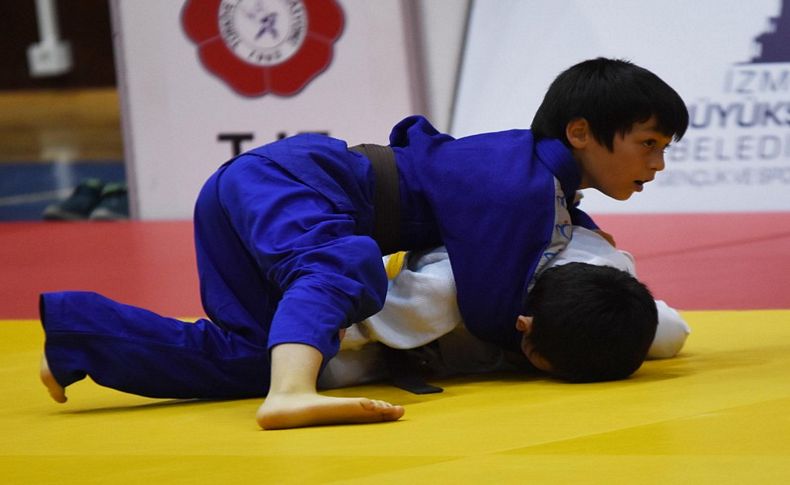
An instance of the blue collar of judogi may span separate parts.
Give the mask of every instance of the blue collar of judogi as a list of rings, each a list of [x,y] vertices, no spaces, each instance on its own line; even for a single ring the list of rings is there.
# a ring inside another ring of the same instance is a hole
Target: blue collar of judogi
[[[541,139],[536,142],[535,151],[537,157],[554,175],[560,182],[563,191],[569,202],[569,207],[572,206],[574,196],[580,185],[581,181],[581,177],[577,163],[572,154],[571,150],[558,139]]]

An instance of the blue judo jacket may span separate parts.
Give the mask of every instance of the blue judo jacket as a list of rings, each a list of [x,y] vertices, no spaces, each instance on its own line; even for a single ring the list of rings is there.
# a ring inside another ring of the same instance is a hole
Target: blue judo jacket
[[[511,351],[519,351],[520,335],[515,328],[516,319],[524,303],[528,286],[551,239],[555,224],[555,177],[560,182],[573,223],[592,228],[596,227],[589,217],[573,205],[573,199],[580,183],[579,169],[568,148],[557,140],[534,140],[530,130],[514,130],[476,135],[457,139],[440,133],[423,118],[418,116],[405,119],[393,128],[389,141],[395,152],[401,179],[404,235],[415,245],[426,244],[420,234],[433,234],[437,231],[442,242],[447,248],[456,282],[460,310],[468,330],[476,336]]]

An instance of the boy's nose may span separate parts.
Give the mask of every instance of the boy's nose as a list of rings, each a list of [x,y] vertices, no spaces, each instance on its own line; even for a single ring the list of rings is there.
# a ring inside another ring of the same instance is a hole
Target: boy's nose
[[[650,168],[656,171],[662,171],[665,167],[664,153],[660,153],[650,159],[649,164]]]

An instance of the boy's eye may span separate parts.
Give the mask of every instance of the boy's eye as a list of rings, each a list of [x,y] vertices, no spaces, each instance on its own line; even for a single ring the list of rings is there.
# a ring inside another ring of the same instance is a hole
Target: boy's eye
[[[658,141],[650,139],[652,140],[647,140],[643,142],[643,145],[648,148],[652,148],[656,146]]]

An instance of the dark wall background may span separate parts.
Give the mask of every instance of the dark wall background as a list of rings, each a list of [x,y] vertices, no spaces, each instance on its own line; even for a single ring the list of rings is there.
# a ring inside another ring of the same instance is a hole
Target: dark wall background
[[[115,86],[115,69],[113,56],[112,35],[108,0],[57,0],[57,6],[61,39],[70,43],[72,52],[72,70],[59,76],[36,78],[30,76],[27,58],[27,46],[39,42],[35,3],[31,0],[0,0],[0,90],[27,89],[51,89]]]

